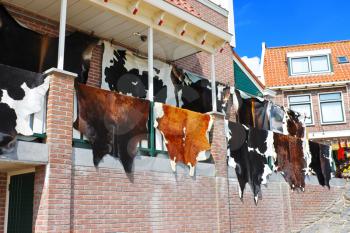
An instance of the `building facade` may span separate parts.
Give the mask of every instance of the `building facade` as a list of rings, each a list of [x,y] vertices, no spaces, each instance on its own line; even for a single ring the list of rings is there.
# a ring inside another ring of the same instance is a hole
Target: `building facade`
[[[211,115],[215,116],[211,148],[212,162],[198,164],[195,178],[189,176],[187,167],[179,166],[176,175],[172,171],[168,159],[160,156],[136,156],[133,174],[127,175],[118,159],[108,157],[95,169],[91,149],[76,146],[72,124],[74,119],[74,78],[78,75],[64,70],[64,32],[78,30],[127,49],[147,60],[150,76],[156,59],[168,64],[173,64],[207,79],[234,86],[234,73],[231,48],[228,43],[234,39],[228,31],[228,16],[233,14],[206,0],[154,0],[132,1],[73,0],[51,1],[43,0],[25,1],[1,1],[9,13],[21,25],[40,34],[60,38],[58,65],[45,73],[50,79],[50,87],[43,115],[34,115],[33,137],[24,137],[17,144],[14,153],[0,155],[0,232],[150,232],[290,232],[305,228],[310,221],[316,221],[331,202],[337,201],[344,189],[344,182],[333,179],[332,189],[325,192],[313,176],[308,180],[305,194],[293,193],[280,175],[274,174],[268,187],[263,187],[264,199],[256,206],[247,198],[243,203],[238,196],[238,183],[233,170],[227,167],[227,146],[224,122],[225,116],[217,112],[214,102]],[[102,43],[93,47],[87,84],[99,88],[102,82]],[[246,196],[251,195],[247,189]]]
[[[276,97],[272,100],[276,103],[289,108],[307,116],[306,123],[309,138],[314,140],[333,145],[336,150],[338,146],[338,142],[341,142],[343,146],[349,138],[350,127],[349,122],[349,94],[350,70],[349,55],[350,41],[336,41],[334,42],[329,42],[281,47],[263,48],[263,65],[265,83],[267,88],[276,91]]]

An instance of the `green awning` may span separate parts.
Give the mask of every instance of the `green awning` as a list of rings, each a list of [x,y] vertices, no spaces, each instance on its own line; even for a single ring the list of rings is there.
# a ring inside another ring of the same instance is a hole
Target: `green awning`
[[[237,64],[234,61],[234,72],[235,88],[243,91],[253,96],[263,97],[263,94],[258,88]]]

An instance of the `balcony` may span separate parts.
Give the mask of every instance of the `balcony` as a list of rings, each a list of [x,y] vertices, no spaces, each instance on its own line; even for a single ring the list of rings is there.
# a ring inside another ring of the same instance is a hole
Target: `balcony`
[[[199,52],[206,52],[211,58],[210,76],[215,86],[215,67],[214,54],[222,50],[231,39],[232,35],[170,4],[165,1],[152,0],[142,1],[129,1],[75,0],[50,1],[38,0],[27,2],[19,0],[6,0],[1,2],[10,9],[11,13],[15,13],[19,17],[39,17],[38,23],[50,23],[57,27],[56,22],[60,22],[59,39],[59,46],[57,67],[63,71],[65,28],[66,24],[70,29],[75,29],[115,43],[133,51],[147,58],[149,71],[149,75],[153,77],[153,61],[154,57],[164,61],[171,62]],[[48,147],[46,143],[46,102],[41,112],[31,115],[29,126],[35,133],[31,136],[18,136],[18,142],[14,151],[0,156],[0,171],[18,168],[22,166],[34,166],[48,163]],[[139,155],[154,157],[167,157],[167,152],[161,134],[151,126],[149,141],[142,141],[139,146]],[[72,142],[77,151],[90,148],[88,142],[79,132],[74,130]],[[137,33],[148,36],[147,43],[142,43],[134,34]],[[149,87],[153,87],[153,80],[148,80]],[[216,97],[215,88],[212,88],[212,96]],[[153,95],[149,95],[149,100],[153,103]],[[216,101],[213,105],[213,111],[216,112]]]

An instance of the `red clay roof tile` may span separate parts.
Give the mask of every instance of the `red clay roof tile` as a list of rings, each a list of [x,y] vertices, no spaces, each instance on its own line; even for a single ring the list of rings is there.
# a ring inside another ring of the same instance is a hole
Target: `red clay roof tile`
[[[301,45],[280,47],[266,48],[264,63],[264,74],[266,87],[286,86],[319,83],[342,81],[346,81],[350,80],[350,63],[339,64],[336,57],[343,56],[347,56],[350,60],[350,41],[336,41],[334,42],[330,42],[320,43]],[[333,72],[325,74],[314,74],[298,76],[289,76],[288,72],[287,55],[288,52],[306,51],[313,50],[320,50],[323,49],[331,49],[331,62],[333,66]]]

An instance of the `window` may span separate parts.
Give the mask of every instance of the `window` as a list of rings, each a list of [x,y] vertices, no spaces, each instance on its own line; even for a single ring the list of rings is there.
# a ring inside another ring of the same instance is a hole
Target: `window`
[[[311,102],[311,96],[309,95],[301,95],[297,96],[290,96],[288,97],[289,107],[292,110],[301,114],[303,118],[304,114],[306,116],[305,123],[305,124],[309,125],[313,124],[313,120]]]
[[[303,57],[291,58],[289,59],[290,65],[289,63],[291,74],[292,75],[310,74],[317,73],[322,73],[331,72],[330,60],[329,55],[319,55],[317,56],[311,56]]]
[[[309,71],[309,69],[308,58],[292,58],[292,72],[293,74],[308,73]]]
[[[349,63],[349,61],[347,57],[345,56],[340,56],[336,58],[338,59],[337,60],[339,64],[348,63]]]
[[[310,57],[311,67],[311,71],[314,72],[325,72],[329,71],[328,56],[316,56],[314,57]]]
[[[321,117],[322,123],[328,124],[326,123],[341,123],[345,121],[344,114],[342,98],[341,92],[338,92],[334,93],[329,93],[319,94],[321,114]]]

